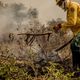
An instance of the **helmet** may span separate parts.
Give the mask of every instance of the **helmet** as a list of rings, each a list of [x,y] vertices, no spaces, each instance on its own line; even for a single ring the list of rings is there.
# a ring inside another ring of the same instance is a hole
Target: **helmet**
[[[64,0],[56,0],[56,2],[58,6],[62,6],[62,4],[66,1]]]
[[[66,0],[56,0],[56,4],[63,9],[64,9],[65,12],[66,10]]]

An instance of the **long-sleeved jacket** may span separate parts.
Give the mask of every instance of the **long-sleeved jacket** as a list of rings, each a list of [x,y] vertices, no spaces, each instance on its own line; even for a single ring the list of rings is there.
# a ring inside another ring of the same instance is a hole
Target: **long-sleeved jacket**
[[[63,23],[62,26],[63,26],[62,29],[65,30],[68,28],[72,28],[71,29],[75,35],[76,34],[80,31],[80,5],[78,3],[74,2],[70,2],[72,1],[68,2],[67,9],[67,22]]]

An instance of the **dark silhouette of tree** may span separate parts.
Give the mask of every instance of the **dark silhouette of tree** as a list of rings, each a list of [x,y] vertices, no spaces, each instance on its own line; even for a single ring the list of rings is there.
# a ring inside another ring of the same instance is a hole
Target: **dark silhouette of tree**
[[[24,5],[20,3],[21,4],[15,4],[17,3],[11,5],[11,9],[13,14],[13,18],[17,24],[18,26],[19,27],[20,27],[23,21],[27,16],[26,6],[25,8]]]
[[[23,21],[26,20],[24,21],[30,20],[35,21],[33,20],[38,18],[38,11],[34,8],[27,9],[22,3],[18,4],[15,3],[11,5],[11,9],[13,14],[13,18],[16,23],[18,27],[18,30],[21,26]],[[32,23],[32,22],[31,21],[31,23]]]
[[[28,10],[28,14],[27,14],[29,18],[37,18],[38,16],[38,12],[36,8],[32,9],[34,8],[31,8]]]

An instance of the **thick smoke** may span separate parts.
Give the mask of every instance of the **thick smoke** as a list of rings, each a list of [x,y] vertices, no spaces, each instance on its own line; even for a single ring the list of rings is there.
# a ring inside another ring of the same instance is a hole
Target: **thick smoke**
[[[0,28],[0,32],[3,33],[5,32],[14,31],[17,26],[16,23],[17,25],[18,21],[16,18],[17,18],[17,14],[14,14],[20,12],[18,11],[17,11],[15,6],[18,4],[12,5],[14,4],[10,5],[6,6],[8,7],[3,7],[0,14],[1,19],[0,22],[0,26],[1,24]],[[15,15],[15,19],[14,17]],[[15,11],[15,12],[14,13],[14,11]]]
[[[28,25],[32,25],[31,28],[34,24],[34,21],[38,21],[36,19],[38,18],[37,11],[36,9],[31,9],[33,8],[27,9],[22,3],[16,4],[17,3],[9,4],[3,4],[1,1],[0,8],[0,19],[1,17],[0,22],[0,34],[11,33],[15,33],[21,31],[19,32],[23,32],[25,30],[29,30],[27,29],[31,26]]]

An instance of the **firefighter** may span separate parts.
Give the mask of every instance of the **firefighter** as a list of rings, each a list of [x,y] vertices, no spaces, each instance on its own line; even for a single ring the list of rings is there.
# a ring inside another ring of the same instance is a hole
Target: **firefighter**
[[[65,31],[69,28],[71,29],[75,36],[76,35],[76,37],[74,37],[73,41],[71,43],[72,59],[73,63],[73,68],[74,70],[77,69],[78,66],[80,69],[80,43],[79,45],[80,41],[80,32],[79,34],[80,30],[80,4],[79,4],[76,2],[74,2],[70,0],[56,0],[57,5],[63,9],[63,10],[67,12],[67,17],[66,15],[67,19],[67,22],[62,23],[62,30]]]
[[[67,17],[66,15],[67,21],[68,22],[64,22],[62,25],[62,29],[65,30],[69,28],[72,30],[75,35],[79,32],[80,32],[80,4],[79,4],[76,2],[74,2],[70,0],[56,0],[58,6],[62,8],[63,10],[67,12]]]

